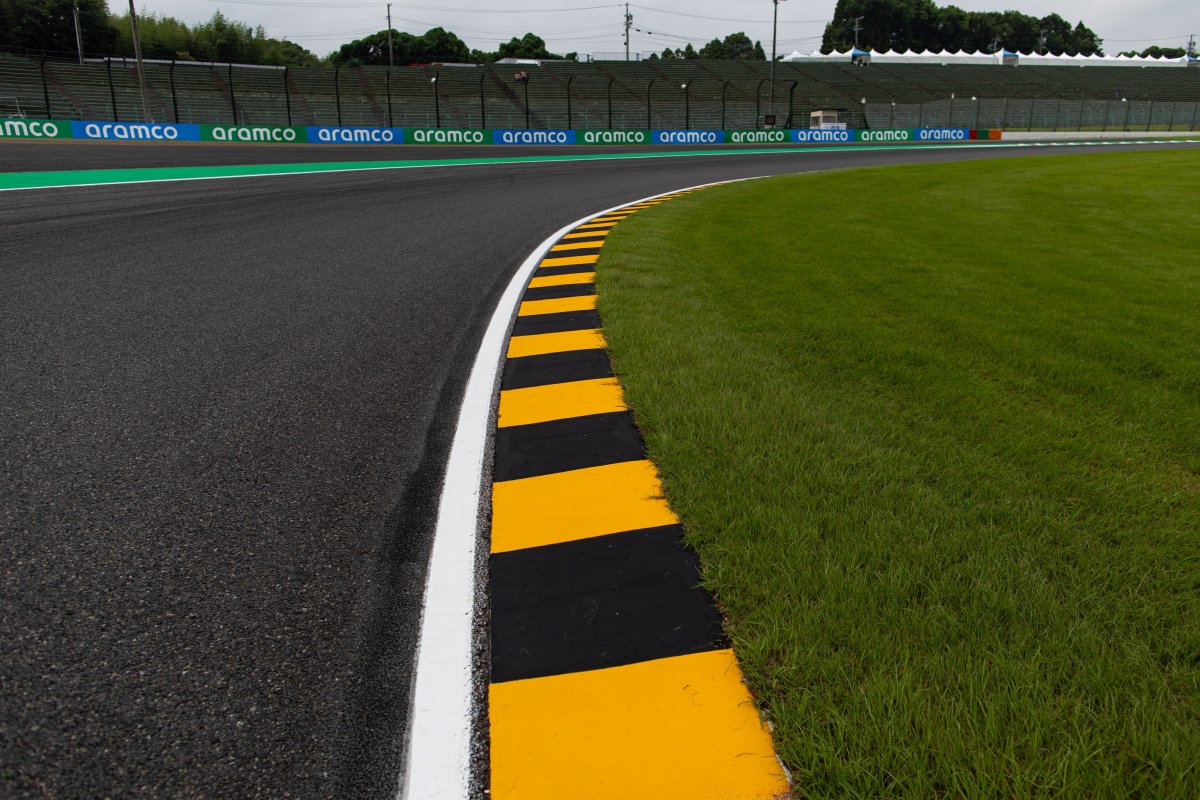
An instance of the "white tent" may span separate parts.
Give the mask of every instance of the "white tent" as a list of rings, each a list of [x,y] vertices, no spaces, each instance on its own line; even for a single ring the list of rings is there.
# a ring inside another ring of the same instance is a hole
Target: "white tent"
[[[1045,66],[1131,66],[1154,67],[1185,67],[1195,60],[1191,55],[1180,58],[1128,56],[1121,55],[1115,56],[1019,53],[1003,50],[994,53],[957,51],[930,52],[896,51],[870,52],[870,61],[874,64],[954,64],[1003,65],[1007,56],[1010,63],[1014,60],[1022,65]],[[825,54],[818,51],[807,54],[795,52],[781,60],[790,63],[851,63],[866,51],[849,50]]]

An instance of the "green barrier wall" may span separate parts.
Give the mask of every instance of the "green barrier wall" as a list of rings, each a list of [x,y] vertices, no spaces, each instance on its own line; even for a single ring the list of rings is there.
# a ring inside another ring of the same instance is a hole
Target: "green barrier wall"
[[[0,120],[0,138],[47,138],[68,139],[73,138],[69,121],[56,121],[18,118]]]

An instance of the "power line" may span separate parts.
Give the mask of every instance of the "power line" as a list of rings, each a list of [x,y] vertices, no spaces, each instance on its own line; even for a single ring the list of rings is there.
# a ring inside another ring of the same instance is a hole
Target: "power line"
[[[634,4],[633,7],[641,10],[677,16],[708,20],[734,22],[768,24],[771,20],[759,19],[735,18],[718,17],[686,13],[653,7]],[[781,20],[779,24],[806,24],[829,23],[828,19],[820,20]]]

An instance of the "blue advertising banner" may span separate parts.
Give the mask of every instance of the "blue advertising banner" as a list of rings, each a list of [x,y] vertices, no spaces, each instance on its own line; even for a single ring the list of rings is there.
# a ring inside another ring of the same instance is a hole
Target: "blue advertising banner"
[[[494,144],[522,145],[567,145],[576,143],[576,130],[536,130],[514,129],[497,129],[492,131]]]
[[[70,124],[73,137],[78,139],[132,140],[143,141],[200,141],[200,126],[196,124],[171,124],[132,122],[127,123],[117,122],[97,122],[72,120]]]
[[[652,132],[653,143],[672,145],[676,144],[693,145],[725,143],[725,131],[703,130],[656,130]]]
[[[791,141],[795,143],[850,143],[855,141],[855,132],[851,130],[819,129],[798,129],[791,132],[792,136]]]
[[[915,141],[966,141],[970,140],[970,129],[950,128],[923,128],[914,130]]]
[[[312,143],[345,144],[404,144],[404,128],[346,126],[342,127],[334,126],[307,126],[307,142]]]

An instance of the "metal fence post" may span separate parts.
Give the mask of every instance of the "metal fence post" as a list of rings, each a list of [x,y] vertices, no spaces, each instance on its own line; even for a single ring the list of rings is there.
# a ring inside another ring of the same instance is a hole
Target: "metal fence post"
[[[283,73],[283,87],[287,117],[287,123],[290,127],[293,124],[292,119],[292,115],[290,99],[289,78],[289,67],[285,66]]]
[[[1174,121],[1176,113],[1177,105],[1177,101],[1173,101],[1171,105],[1170,116],[1169,114],[1168,132],[1173,132],[1174,126]]]
[[[762,79],[758,84],[756,88],[756,107],[755,122],[754,126],[756,129],[760,127],[762,117],[761,112],[761,88],[766,79]]]
[[[722,130],[727,129],[726,114],[727,107],[726,96],[729,83],[728,81],[724,81],[722,85],[721,104],[722,102],[721,110]]]
[[[481,74],[479,84],[479,92],[481,117],[480,129],[486,129],[486,108],[484,88],[486,73],[481,70]]]
[[[437,84],[440,73],[435,73],[435,75],[431,80],[431,84],[433,91],[433,95],[435,107],[435,127],[440,129],[440,99]]]
[[[615,78],[610,77],[607,88],[607,100],[608,122],[608,129],[613,130],[613,118],[612,95],[612,86]]]
[[[651,106],[652,102],[651,97],[651,89],[656,79],[652,78],[648,83],[646,93],[647,125],[647,129],[653,130],[651,118]]]
[[[1146,130],[1148,132],[1152,129],[1153,119],[1154,104],[1153,100],[1150,100]]]
[[[340,90],[338,77],[340,71],[340,67],[335,67],[334,75],[335,100],[337,115],[337,120],[339,128],[342,124],[342,116],[340,100]]]
[[[575,76],[569,76],[567,80],[566,92],[567,108],[567,130],[573,129],[572,122],[571,86],[572,83]]]
[[[114,122],[119,122],[119,116],[115,90],[112,78],[111,65],[111,58],[107,58],[105,63],[110,91],[110,95],[112,107],[113,119]]]
[[[529,79],[527,74],[523,80],[524,88],[525,122],[526,130],[530,130],[530,116],[529,93]]]
[[[794,113],[794,93],[798,85],[798,81],[792,81],[789,92],[788,116],[784,126],[790,129],[795,125],[793,119]]]
[[[1007,97],[1004,97],[1003,110],[1002,130],[1008,128],[1008,108],[1009,102]]]
[[[682,87],[684,93],[685,115],[685,130],[690,130],[690,100],[689,83],[683,82]]]
[[[385,90],[387,97],[388,119],[388,127],[394,127],[392,97],[390,89],[390,69],[385,71]]]
[[[47,119],[53,119],[50,104],[46,74],[45,70],[45,66],[48,55],[44,53],[40,65],[40,69]]]
[[[1189,129],[1191,132],[1196,130],[1198,120],[1200,120],[1200,101],[1193,101],[1193,117],[1191,125]]]
[[[172,60],[169,69],[169,78],[172,97],[172,101],[175,125],[180,123],[179,117],[177,93],[174,78],[174,70],[176,66],[175,60]]]
[[[232,120],[235,125],[238,123],[235,89],[233,77],[233,67],[231,62],[228,66],[228,83],[229,87],[231,104]]]

